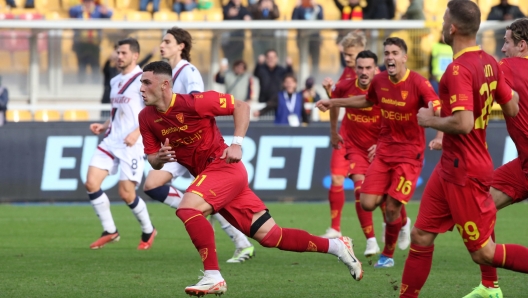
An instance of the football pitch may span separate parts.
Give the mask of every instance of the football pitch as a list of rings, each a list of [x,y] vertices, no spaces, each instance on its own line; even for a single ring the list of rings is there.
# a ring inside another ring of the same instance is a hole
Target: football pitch
[[[180,221],[167,206],[151,202],[148,206],[152,221],[159,233],[150,251],[137,251],[141,230],[129,208],[123,204],[112,204],[112,211],[122,239],[99,250],[89,250],[89,245],[101,234],[101,227],[90,205],[0,205],[0,297],[185,297],[184,287],[197,282],[202,267],[200,259]],[[374,269],[363,256],[365,240],[358,223],[352,202],[345,205],[342,227],[343,232],[354,239],[356,254],[364,264],[364,279],[359,282],[353,280],[344,265],[333,256],[313,253],[294,253],[262,248],[256,242],[256,257],[242,264],[226,264],[226,260],[232,256],[234,247],[219,225],[215,225],[218,255],[222,272],[228,286],[227,297],[398,297],[406,251],[397,250],[395,254],[395,268]],[[480,282],[479,267],[472,262],[457,231],[438,236],[436,241],[432,272],[420,297],[462,297]],[[287,227],[302,228],[314,234],[322,234],[329,225],[329,206],[323,203],[302,203],[288,204],[274,203],[268,205],[271,214],[280,225]],[[528,204],[518,204],[499,211],[496,232],[498,242],[518,243],[528,246]],[[528,290],[528,276],[499,269],[500,284],[505,297],[526,297]],[[377,236],[380,246],[381,214],[378,209],[374,213]],[[411,202],[408,206],[408,213],[414,223],[419,205]]]

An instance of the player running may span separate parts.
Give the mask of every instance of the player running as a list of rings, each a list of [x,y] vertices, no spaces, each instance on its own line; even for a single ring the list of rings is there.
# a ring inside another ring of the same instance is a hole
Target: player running
[[[339,139],[338,145],[342,147],[346,152],[346,159],[349,165],[347,168],[348,176],[353,180],[356,200],[356,210],[361,227],[367,240],[366,251],[363,253],[368,257],[379,253],[380,251],[374,232],[372,216],[372,212],[363,210],[359,201],[360,189],[374,153],[380,130],[380,110],[378,106],[375,106],[367,108],[359,109],[346,108],[346,113],[341,125],[341,132],[347,133],[341,136],[335,129],[337,126],[337,117],[331,119],[332,135],[332,139]],[[341,98],[367,94],[368,89],[377,69],[377,55],[370,51],[363,51],[356,55],[355,69],[356,73],[356,79],[347,78],[340,80],[333,88],[331,95],[332,98]],[[338,107],[334,107],[335,113],[337,114]],[[333,81],[327,80],[329,84],[333,85]]]
[[[442,33],[444,41],[453,48],[454,60],[448,67],[441,80],[439,88],[442,105],[441,117],[434,116],[431,108],[421,109],[417,117],[421,126],[434,128],[444,132],[442,156],[425,188],[416,223],[412,232],[412,244],[403,273],[400,297],[418,297],[421,290],[430,272],[436,236],[456,226],[474,262],[521,272],[528,273],[528,248],[513,244],[495,244],[492,235],[495,223],[497,209],[489,192],[489,186],[492,181],[493,165],[486,144],[486,130],[492,105],[494,100],[500,104],[505,115],[511,117],[518,113],[518,95],[506,84],[504,75],[495,59],[476,46],[476,35],[480,24],[481,14],[477,5],[470,1],[462,0],[453,0],[448,3],[445,13]]]
[[[490,191],[492,197],[498,210],[515,203],[521,202],[528,197],[528,100],[519,100],[519,113],[514,117],[505,116],[506,123],[509,134],[516,146],[519,157],[505,164],[494,171]],[[504,74],[505,81],[512,89],[517,91],[520,98],[528,98],[528,58],[528,19],[517,19],[510,25],[506,29],[502,51],[508,58],[502,60],[498,65]],[[482,280],[480,285],[464,298],[492,297],[502,298],[502,292],[498,285],[497,271],[495,267],[481,265],[481,272]]]
[[[167,60],[172,68],[172,91],[179,94],[189,94],[204,91],[204,86],[201,75],[195,66],[190,63],[191,58],[190,54],[192,46],[192,36],[185,30],[177,27],[173,27],[167,31],[160,46],[161,57]],[[173,208],[177,208],[184,194],[169,184],[178,177],[182,176],[187,172],[187,168],[175,162],[166,164],[161,170],[151,170],[148,174],[144,186],[144,192],[153,199],[161,202]],[[249,241],[246,236],[236,229],[218,213],[212,216],[219,222],[222,228],[228,235],[235,245],[235,252],[232,258],[226,261],[229,263],[240,263],[254,256],[254,247]]]
[[[279,227],[268,212],[266,206],[249,188],[246,169],[241,161],[242,153],[241,146],[249,124],[249,105],[243,101],[235,100],[232,95],[219,93],[212,91],[187,95],[172,93],[171,69],[169,64],[162,62],[154,62],[144,67],[141,91],[146,108],[140,115],[140,127],[148,160],[154,169],[160,169],[164,164],[177,161],[188,169],[196,178],[186,191],[176,214],[182,221],[193,243],[200,254],[204,267],[204,276],[198,283],[185,289],[186,294],[198,296],[209,294],[224,294],[228,287],[219,270],[213,230],[205,216],[218,211],[233,225],[265,247],[276,247],[282,250],[301,252],[307,251],[333,254],[346,264],[353,278],[359,281],[363,275],[361,264],[354,255],[352,240],[347,237],[328,239],[311,235],[305,231]],[[216,124],[214,116],[233,115],[234,121],[234,137],[231,146],[226,145]]]
[[[325,233],[322,237],[329,238],[337,238],[342,236],[340,227],[342,212],[345,202],[345,194],[343,185],[349,169],[350,162],[345,158],[346,152],[344,146],[339,145],[342,141],[340,135],[346,135],[345,125],[341,125],[338,134],[337,131],[338,109],[332,109],[330,112],[331,136],[331,142],[333,147],[330,164],[331,176],[331,186],[328,193],[331,214],[331,227],[327,229]],[[366,45],[366,36],[361,32],[350,32],[341,40],[340,44],[343,48],[343,56],[346,63],[346,67],[338,81],[338,84],[344,80],[354,81],[356,78],[355,66],[358,53],[364,50]],[[329,98],[332,97],[333,82],[331,78],[327,78],[322,82]]]
[[[138,249],[145,250],[151,247],[157,232],[151,223],[146,204],[137,194],[135,188],[142,180],[144,164],[143,144],[139,129],[138,116],[144,105],[139,93],[141,69],[137,64],[140,48],[138,41],[132,38],[128,38],[119,41],[117,50],[118,60],[117,65],[122,72],[111,80],[111,102],[112,106],[111,117],[104,124],[92,123],[89,128],[96,136],[106,130],[106,136],[98,146],[90,162],[85,186],[92,205],[103,227],[103,232],[100,238],[89,246],[92,250],[102,248],[105,244],[118,241],[120,236],[111,214],[109,198],[101,189],[102,182],[109,174],[114,175],[120,166],[120,175],[118,187],[120,196],[127,204],[141,225],[142,233]]]
[[[395,37],[385,39],[384,45],[385,63],[387,70],[375,76],[366,95],[329,100],[322,100],[317,103],[317,107],[324,111],[335,106],[341,106],[357,108],[366,108],[379,105],[381,112],[381,129],[374,159],[367,171],[363,182],[360,196],[361,206],[368,211],[372,211],[385,200],[386,204],[385,215],[386,222],[385,241],[385,247],[375,267],[385,268],[394,266],[393,255],[401,228],[406,240],[399,248],[404,249],[410,244],[410,220],[406,214],[404,206],[412,197],[422,168],[425,145],[425,136],[424,129],[417,124],[416,113],[421,107],[434,102],[438,105],[436,94],[427,80],[417,73],[406,68],[407,52],[407,46],[402,39]]]

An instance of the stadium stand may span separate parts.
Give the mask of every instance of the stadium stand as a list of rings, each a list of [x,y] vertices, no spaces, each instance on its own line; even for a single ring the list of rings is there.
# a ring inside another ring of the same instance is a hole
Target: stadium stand
[[[46,122],[55,121],[59,121],[61,120],[60,113],[59,111],[53,110],[38,110],[35,112],[34,119],[35,121]]]
[[[85,121],[89,120],[89,115],[88,111],[82,110],[67,110],[64,112],[63,119],[65,121]]]
[[[30,111],[26,110],[7,110],[6,117],[8,122],[19,122],[32,121],[32,115]]]

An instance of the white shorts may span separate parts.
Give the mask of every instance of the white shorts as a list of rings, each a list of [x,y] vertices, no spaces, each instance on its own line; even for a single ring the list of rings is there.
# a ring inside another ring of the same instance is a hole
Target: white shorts
[[[90,162],[90,165],[108,171],[110,176],[116,174],[120,165],[120,176],[119,180],[129,180],[140,184],[144,173],[144,150],[142,144],[137,144],[131,147],[115,149],[112,148],[103,140],[98,146]]]
[[[165,163],[163,167],[160,170],[168,172],[172,175],[173,178],[171,179],[176,179],[176,178],[184,175],[187,171],[187,169],[183,166],[176,162],[168,162],[170,163]]]

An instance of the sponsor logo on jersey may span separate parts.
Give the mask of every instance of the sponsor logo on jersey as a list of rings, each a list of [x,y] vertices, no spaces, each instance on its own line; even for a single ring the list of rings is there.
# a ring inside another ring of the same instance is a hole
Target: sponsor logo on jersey
[[[114,104],[118,104],[129,103],[131,99],[125,96],[120,95],[120,96],[113,97],[111,98],[111,102]]]
[[[387,119],[391,120],[402,121],[409,121],[411,118],[413,114],[414,113],[403,113],[391,111],[389,111],[382,109],[381,112],[382,116]]]
[[[180,113],[176,115],[176,119],[181,123],[183,124],[184,122],[184,115],[181,113]]]
[[[189,126],[185,125],[181,127],[178,127],[176,126],[161,130],[162,136],[164,136],[175,132],[184,131],[188,129],[188,127]]]
[[[163,120],[164,119],[160,118],[153,121],[156,123],[163,121]]]
[[[405,106],[406,104],[406,102],[403,102],[388,98],[382,97],[382,98],[381,102],[387,104],[398,106]]]
[[[381,90],[384,91],[389,91],[389,89],[387,88],[383,88],[382,86]]]
[[[468,100],[468,96],[465,94],[459,94],[458,96],[460,101],[464,101]]]
[[[406,101],[406,99],[408,96],[408,91],[401,91],[401,95],[404,101],[405,99]]]

